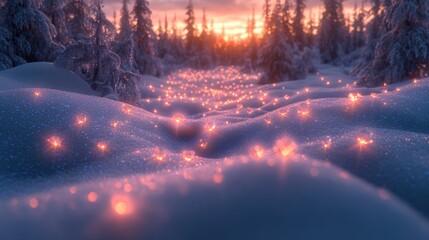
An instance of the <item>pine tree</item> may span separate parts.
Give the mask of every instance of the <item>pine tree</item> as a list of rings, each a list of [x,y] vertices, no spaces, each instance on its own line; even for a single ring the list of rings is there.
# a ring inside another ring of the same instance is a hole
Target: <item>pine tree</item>
[[[69,42],[69,38],[67,29],[66,25],[65,14],[63,10],[64,4],[65,4],[65,0],[44,0],[41,9],[49,19],[51,23],[55,26],[56,32],[55,36],[53,37],[54,41],[55,41],[64,45],[65,45]]]
[[[293,68],[293,58],[290,45],[288,43],[285,35],[282,30],[281,15],[277,14],[273,14],[272,19],[274,25],[272,29],[272,33],[268,37],[261,48],[260,53],[259,60],[259,64],[264,71],[264,73],[260,80],[260,84],[264,84],[275,83],[292,79],[294,69]]]
[[[371,20],[366,26],[366,33],[367,37],[366,46],[362,54],[359,64],[352,70],[352,74],[356,75],[364,69],[370,66],[376,55],[374,55],[376,46],[380,38],[388,29],[388,27],[383,20],[384,15],[387,8],[392,4],[390,0],[372,0],[373,4],[372,9],[371,7],[370,14]]]
[[[253,7],[252,17],[249,22],[249,28],[248,33],[250,40],[248,49],[247,54],[247,58],[249,62],[251,70],[256,70],[257,65],[258,61],[258,45],[256,36],[255,31],[256,27],[255,10]]]
[[[195,49],[195,15],[193,7],[193,3],[192,0],[189,0],[189,3],[186,9],[186,13],[187,19],[185,20],[186,26],[185,28],[186,32],[186,50],[188,55],[192,55]]]
[[[263,19],[264,23],[263,32],[263,37],[265,38],[270,35],[271,31],[271,18],[270,13],[271,15],[271,9],[270,0],[265,0],[263,7]]]
[[[373,61],[365,68],[359,74],[361,84],[368,86],[379,86],[385,83],[390,84],[410,79],[426,77],[429,72],[429,17],[428,13],[429,7],[429,3],[425,0],[396,0],[392,6],[387,9],[385,17],[388,31],[382,35],[376,46]]]
[[[295,42],[297,43],[300,49],[302,49],[305,45],[305,37],[304,26],[303,22],[305,17],[304,14],[304,10],[306,6],[305,4],[305,0],[296,0],[295,10],[295,14],[292,25],[294,37]]]
[[[351,35],[352,41],[352,51],[353,51],[362,47],[365,45],[365,16],[363,3],[362,1],[362,6],[360,10],[358,12],[357,5],[355,5],[353,17],[354,18],[352,26],[352,31]]]
[[[209,44],[208,26],[207,23],[206,12],[204,8],[203,10],[202,25],[202,31],[199,38],[197,52],[198,50],[198,54],[196,57],[196,61],[193,65],[199,68],[207,68],[211,67],[212,64],[211,51]]]
[[[147,74],[151,75],[160,76],[161,74],[160,62],[156,57],[155,47],[154,44],[155,34],[153,30],[153,25],[151,19],[151,11],[149,8],[149,4],[147,0],[136,0],[135,5],[133,11],[135,25],[133,31],[134,51],[133,49],[134,67],[142,74]]]
[[[102,0],[92,0],[91,5],[91,9],[93,13],[94,31],[93,35],[87,40],[81,40],[68,46],[66,50],[59,56],[55,62],[56,65],[70,70],[74,72],[88,82],[92,89],[100,93],[100,95],[134,104],[138,104],[140,94],[136,86],[135,82],[139,77],[121,68],[121,58],[109,49],[109,41],[112,37],[114,32],[114,25],[108,21],[102,9],[103,4]]]
[[[292,36],[292,30],[291,23],[292,19],[290,11],[290,4],[289,0],[285,0],[283,5],[283,9],[282,13],[283,17],[282,23],[283,27],[283,31],[289,41],[290,45],[293,41]]]
[[[132,28],[130,22],[130,17],[128,9],[128,0],[123,0],[121,12],[120,24],[119,28],[119,32],[116,36],[116,40],[113,46],[113,51],[120,57],[121,61],[121,65],[123,69],[130,71],[136,71],[133,67],[133,56],[132,51],[133,53],[134,43],[132,37]]]
[[[63,10],[65,14],[65,19],[69,38],[74,41],[84,40],[88,40],[92,34],[94,30],[95,23],[91,17],[91,10],[89,5],[83,0],[69,0],[64,7]]]
[[[325,9],[322,17],[319,32],[319,48],[321,55],[322,61],[325,63],[329,63],[334,62],[342,56],[344,52],[344,45],[346,32],[343,12],[343,8],[342,4],[343,0],[324,0]]]
[[[17,66],[26,62],[43,61],[53,61],[64,48],[53,41],[56,32],[54,27],[44,13],[39,10],[40,2],[35,0],[18,1],[14,0],[8,0],[0,10],[0,69],[5,69]]]

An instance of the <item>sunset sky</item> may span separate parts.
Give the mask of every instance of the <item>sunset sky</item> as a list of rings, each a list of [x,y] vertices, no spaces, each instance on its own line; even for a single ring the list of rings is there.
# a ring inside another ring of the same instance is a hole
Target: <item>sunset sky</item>
[[[246,31],[247,18],[252,15],[252,8],[255,7],[257,22],[257,31],[259,31],[262,26],[262,7],[264,0],[193,0],[197,23],[199,24],[201,20],[203,8],[205,8],[208,21],[214,20],[215,31],[219,33],[222,31],[222,26],[225,26],[225,32],[227,35],[242,36]],[[185,16],[185,9],[188,4],[189,0],[149,0],[150,6],[153,13],[152,18],[154,25],[158,25],[158,20],[163,21],[166,14],[170,22],[173,17],[176,13],[179,28],[183,28]],[[110,19],[113,15],[113,11],[116,10],[119,18],[122,0],[105,0],[105,10]],[[312,8],[313,16],[317,19],[319,8],[322,4],[322,0],[307,0],[307,15],[309,9]],[[346,12],[351,11],[355,2],[350,0],[345,2],[345,6]],[[131,11],[132,7],[134,4],[134,0],[129,0],[129,10]],[[271,0],[271,4],[274,5],[277,0]],[[292,4],[295,0],[291,0]]]

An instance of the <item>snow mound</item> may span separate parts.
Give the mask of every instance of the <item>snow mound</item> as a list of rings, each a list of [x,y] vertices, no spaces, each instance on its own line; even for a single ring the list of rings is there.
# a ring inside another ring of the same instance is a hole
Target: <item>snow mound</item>
[[[321,237],[328,239],[372,239],[404,239],[423,240],[429,237],[428,223],[384,190],[377,190],[331,165],[301,158],[280,158],[268,155],[257,160],[246,157],[229,159],[195,169],[181,169],[169,174],[136,175],[123,178],[73,185],[5,202],[0,205],[0,232],[3,237],[23,239],[33,237],[41,238],[90,239],[96,238],[107,239],[261,239],[317,239]]]
[[[73,73],[64,69],[57,67],[53,63],[38,62],[36,63],[31,63],[22,65],[11,69],[5,70],[0,72],[0,91],[25,88],[40,88],[53,89],[95,96],[98,94],[92,91],[86,82]]]

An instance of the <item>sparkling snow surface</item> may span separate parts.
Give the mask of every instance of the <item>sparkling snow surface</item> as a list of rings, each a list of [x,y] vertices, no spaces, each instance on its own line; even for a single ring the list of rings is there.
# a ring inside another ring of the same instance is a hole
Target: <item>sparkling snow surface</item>
[[[220,68],[210,71],[181,70],[162,80],[146,76],[147,82],[140,84],[143,109],[107,99],[77,94],[78,90],[57,91],[40,88],[19,89],[0,91],[0,236],[4,239],[306,239],[429,239],[429,123],[429,80],[421,80],[377,89],[356,88],[352,80],[343,74],[341,69],[321,65],[319,73],[304,80],[264,86],[257,85],[258,74],[246,75],[233,68]],[[55,84],[62,79],[47,79]]]

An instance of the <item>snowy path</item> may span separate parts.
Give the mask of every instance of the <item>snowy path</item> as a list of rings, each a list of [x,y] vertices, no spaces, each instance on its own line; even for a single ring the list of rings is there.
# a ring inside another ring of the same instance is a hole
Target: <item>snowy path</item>
[[[163,80],[148,77],[148,82],[140,86],[144,97],[141,109],[106,99],[45,89],[10,90],[0,92],[0,200],[0,225],[0,235],[19,238],[33,236],[57,236],[63,239],[94,238],[174,238],[178,239],[271,238],[314,239],[321,235],[328,239],[421,239],[429,239],[429,224],[424,216],[429,216],[429,188],[429,127],[426,120],[429,115],[428,80],[376,89],[360,89],[336,67],[320,66],[320,73],[305,80],[264,86],[256,85],[257,76],[241,74],[234,68],[221,68],[211,71],[180,71]]]

